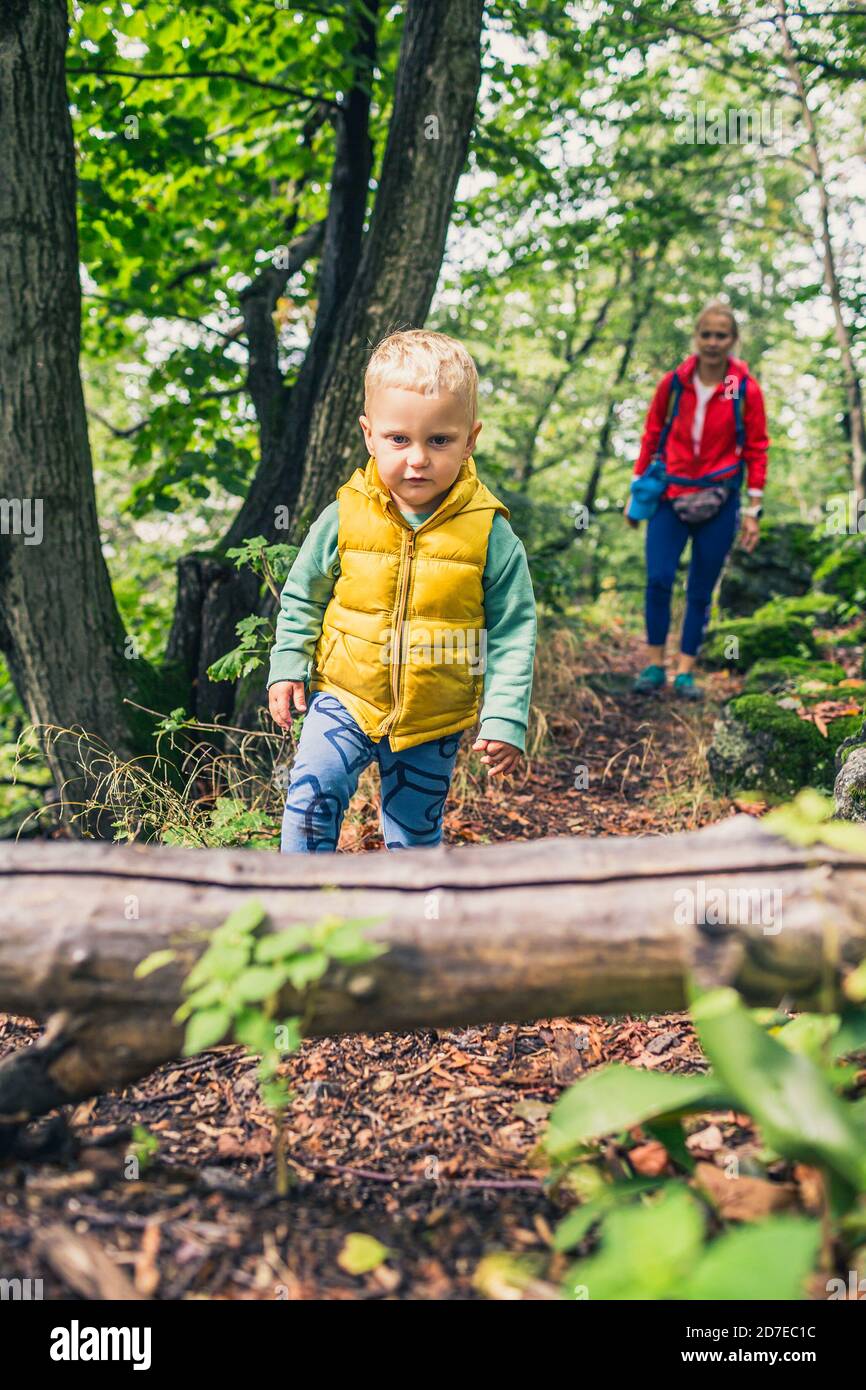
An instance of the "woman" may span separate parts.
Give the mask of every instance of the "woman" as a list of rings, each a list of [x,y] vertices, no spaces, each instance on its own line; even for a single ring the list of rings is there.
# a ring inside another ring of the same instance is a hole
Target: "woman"
[[[648,413],[635,475],[641,476],[661,449],[667,473],[679,480],[668,484],[647,526],[645,615],[649,663],[634,682],[634,690],[642,694],[656,692],[665,686],[664,652],[670,621],[671,594],[680,558],[689,537],[692,545],[687,584],[687,603],[673,688],[677,697],[701,698],[692,670],[709,614],[712,593],[735,537],[740,519],[740,484],[745,467],[750,504],[742,510],[741,545],[750,554],[758,544],[769,441],[762,392],[743,360],[731,355],[739,330],[732,310],[716,300],[702,310],[695,327],[695,352],[660,380]],[[691,478],[704,480],[700,485],[688,483]]]

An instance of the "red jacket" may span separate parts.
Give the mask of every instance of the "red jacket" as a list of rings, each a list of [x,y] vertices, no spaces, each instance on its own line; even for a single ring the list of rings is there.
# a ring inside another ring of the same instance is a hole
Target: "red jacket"
[[[698,401],[691,377],[698,361],[697,354],[692,354],[675,369],[683,385],[678,411],[668,437],[665,452],[667,471],[678,476],[702,476],[733,464],[737,457],[735,415],[729,388],[736,377],[738,391],[748,370],[745,361],[729,356],[725,376],[707,402],[699,453],[695,455],[691,430]],[[743,455],[746,465],[748,487],[761,489],[766,481],[768,443],[763,395],[757,381],[749,375],[742,400],[745,441]],[[645,471],[654,455],[663,429],[673,372],[667,372],[659,382],[647,415],[640,452],[634,471],[637,476]],[[684,485],[670,484],[663,495],[673,497],[696,489]]]

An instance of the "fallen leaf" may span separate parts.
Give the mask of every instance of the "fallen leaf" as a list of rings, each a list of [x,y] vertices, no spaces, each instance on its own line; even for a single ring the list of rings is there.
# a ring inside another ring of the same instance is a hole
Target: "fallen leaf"
[[[347,1235],[337,1260],[338,1265],[346,1272],[354,1276],[359,1276],[377,1269],[389,1257],[390,1251],[374,1237],[363,1233],[352,1233]]]
[[[631,1149],[628,1153],[629,1162],[634,1170],[642,1176],[651,1177],[659,1176],[666,1168],[668,1161],[668,1153],[663,1144],[658,1141],[650,1141]]]
[[[710,1163],[699,1162],[696,1166],[694,1180],[712,1200],[723,1218],[734,1221],[760,1221],[773,1213],[791,1207],[796,1202],[796,1186],[791,1183],[774,1183],[765,1179],[745,1176],[728,1177],[723,1170]]]

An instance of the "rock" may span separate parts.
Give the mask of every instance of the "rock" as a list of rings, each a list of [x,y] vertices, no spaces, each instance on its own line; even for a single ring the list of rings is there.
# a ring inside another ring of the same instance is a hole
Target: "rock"
[[[835,780],[834,793],[837,816],[852,821],[866,823],[866,746],[852,748]]]
[[[864,603],[866,599],[866,541],[858,535],[835,547],[817,567],[814,577],[815,584],[821,591],[836,595],[850,603]]]
[[[751,615],[756,622],[779,621],[786,621],[792,618],[801,618],[807,620],[814,626],[832,626],[839,618],[844,602],[839,596],[828,593],[811,592],[801,596],[787,598],[777,597],[764,604]]]
[[[710,669],[733,668],[745,672],[760,659],[797,656],[808,659],[818,653],[811,621],[793,617],[783,617],[764,621],[748,618],[725,621],[714,627],[708,635],[701,652],[701,662]]]
[[[784,709],[769,695],[753,694],[737,697],[726,706],[714,727],[713,740],[708,753],[708,765],[715,784],[724,791],[731,792],[745,788],[758,789],[773,796],[789,797],[806,786],[824,787],[832,784],[835,744],[832,737],[824,738],[813,722],[801,719],[794,712]]]
[[[796,689],[804,683],[817,679],[825,687],[835,686],[845,678],[845,671],[841,665],[827,661],[814,661],[799,657],[783,656],[785,657],[758,660],[749,671],[743,687],[743,694],[764,693],[771,691]]]
[[[760,544],[751,556],[738,547],[732,551],[720,586],[719,603],[722,610],[732,616],[749,616],[774,596],[804,596],[812,586],[812,572],[828,552],[829,538],[814,535],[812,526],[804,523],[777,523],[763,526]]]

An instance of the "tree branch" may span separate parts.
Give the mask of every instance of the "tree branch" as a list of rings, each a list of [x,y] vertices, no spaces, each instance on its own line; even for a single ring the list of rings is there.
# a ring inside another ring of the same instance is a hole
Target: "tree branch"
[[[67,66],[66,71],[71,74],[100,75],[124,78],[136,83],[149,80],[164,81],[179,79],[223,78],[264,90],[276,91],[312,103],[324,103],[338,111],[342,104],[335,98],[316,92],[308,92],[290,85],[256,79],[236,70],[209,69],[200,71],[186,70],[174,70],[167,72],[152,72],[138,73],[127,70],[87,66]]]
[[[156,412],[128,427],[121,428],[116,426],[97,410],[87,407],[87,415],[108,429],[113,436],[119,438],[129,438],[148,426],[154,418]],[[209,391],[197,394],[196,400],[229,398],[242,393],[248,389],[244,384],[235,387]],[[189,404],[194,407],[194,401]]]

